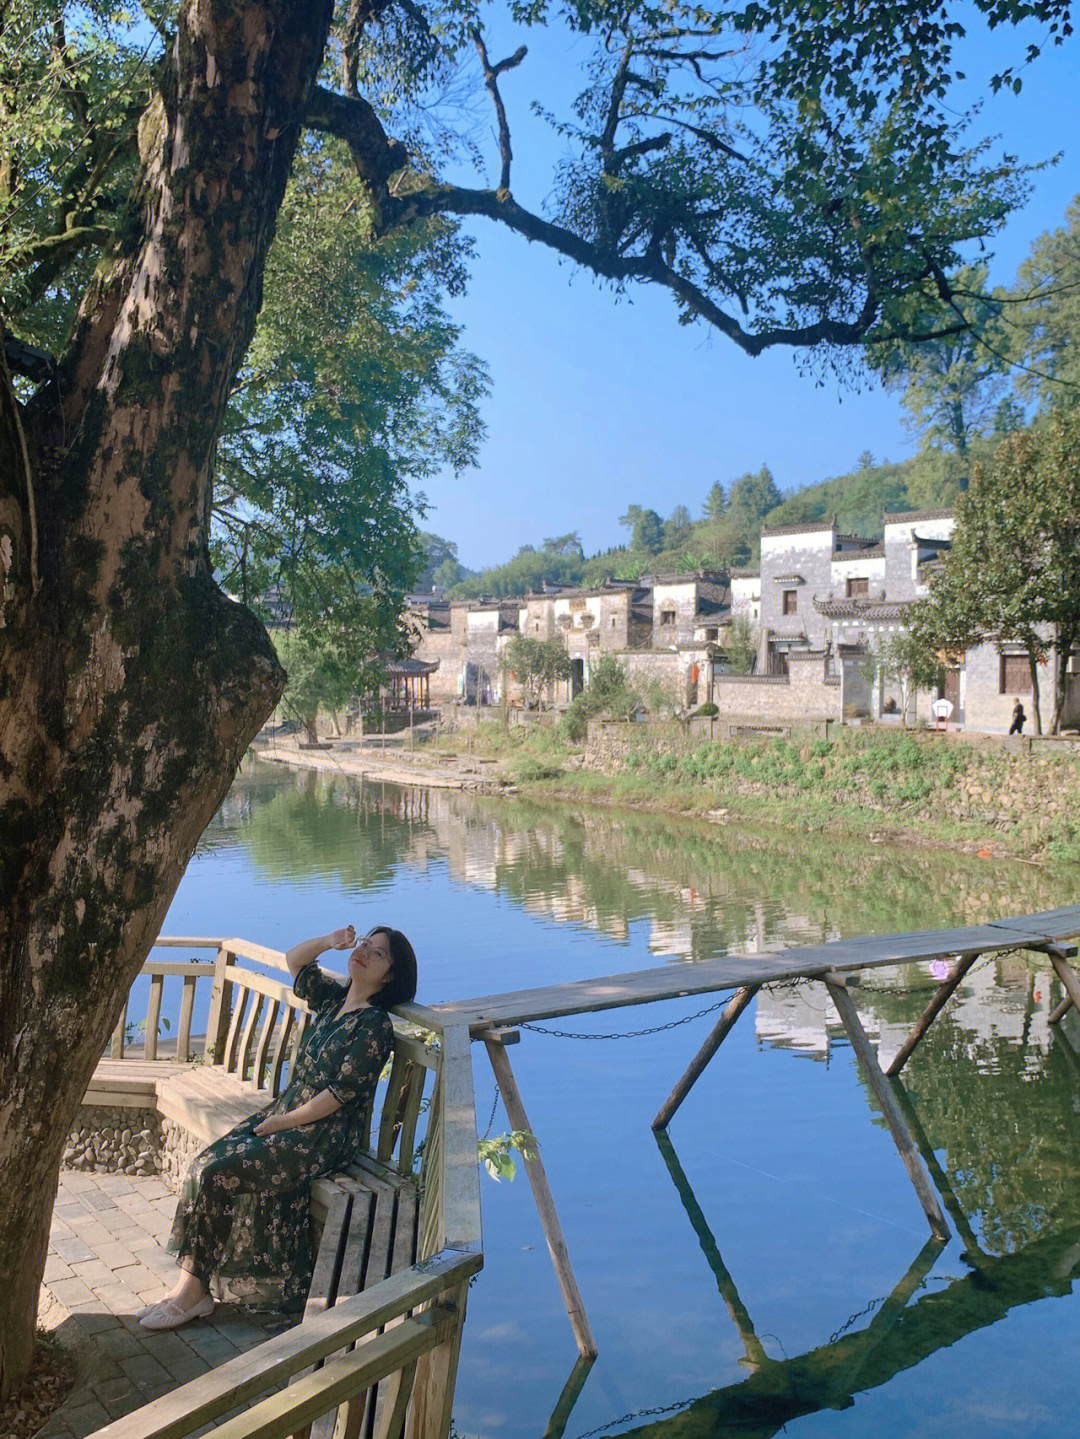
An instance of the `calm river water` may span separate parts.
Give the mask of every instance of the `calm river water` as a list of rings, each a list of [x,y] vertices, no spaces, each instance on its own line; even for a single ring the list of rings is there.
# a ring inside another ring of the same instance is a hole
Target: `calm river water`
[[[600,1355],[573,1405],[575,1349],[523,1171],[513,1183],[482,1180],[486,1264],[471,1293],[455,1413],[456,1435],[533,1439],[631,1433],[657,1439],[793,1434],[802,1439],[1075,1435],[1080,1356],[1080,1144],[1080,1029],[1074,1012],[1053,1037],[1046,1016],[1060,994],[1045,965],[1016,956],[979,964],[904,1071],[907,1089],[969,1232],[943,1250],[928,1248],[924,1216],[818,986],[758,995],[658,1145],[649,1122],[715,1020],[711,1015],[644,1037],[570,1039],[528,1031],[510,1054],[541,1148]],[[343,923],[391,922],[409,932],[421,960],[420,1001],[437,1001],[848,935],[945,926],[1076,902],[1079,873],[687,823],[379,785],[255,764],[240,775],[176,894],[165,933],[239,935],[280,948]],[[933,977],[876,970],[856,995],[865,1022],[889,1056],[927,1000]],[[609,1037],[687,1017],[709,1002],[698,997],[549,1025]],[[496,1090],[482,1050],[475,1055],[479,1126],[486,1126]],[[509,1127],[499,1108],[491,1132]]]

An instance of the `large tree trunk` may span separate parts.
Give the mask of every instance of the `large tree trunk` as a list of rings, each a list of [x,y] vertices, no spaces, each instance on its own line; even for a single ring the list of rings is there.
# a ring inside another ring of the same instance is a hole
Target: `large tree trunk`
[[[281,693],[283,675],[258,621],[214,586],[207,550],[213,450],[228,392],[254,328],[265,258],[299,133],[299,119],[326,43],[327,0],[186,0],[171,61],[139,132],[142,165],[124,238],[84,300],[72,345],[55,378],[21,411],[7,376],[0,385],[0,1197],[0,1393],[26,1373],[62,1145],[89,1080],[201,832],[221,801],[250,739]]]

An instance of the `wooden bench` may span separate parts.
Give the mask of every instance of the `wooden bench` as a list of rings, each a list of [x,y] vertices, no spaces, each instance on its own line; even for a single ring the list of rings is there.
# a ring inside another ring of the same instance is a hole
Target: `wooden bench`
[[[376,1091],[353,1165],[312,1185],[311,1210],[318,1237],[309,1303],[301,1322],[100,1430],[103,1439],[190,1439],[217,1421],[223,1439],[272,1439],[332,1432],[336,1439],[396,1439],[405,1421],[410,1439],[447,1439],[468,1286],[483,1264],[471,1054],[467,1026],[444,1023],[440,1013],[410,1004],[392,1016],[396,1043],[389,1075]],[[284,954],[241,939],[159,937],[155,949],[215,950],[215,961],[150,957],[142,970],[150,982],[145,1022],[129,1025],[127,1006],[85,1096],[86,1104],[156,1109],[204,1145],[280,1095],[294,1066],[309,1020],[308,1007],[293,994]],[[158,1041],[168,988],[180,987],[177,1039]],[[204,1039],[192,1035],[199,985],[210,990]],[[140,1029],[145,1034],[141,1053],[129,1041]]]
[[[84,1099],[84,1104],[154,1109],[192,1134],[203,1145],[213,1142],[275,1097],[299,1051],[307,1025],[308,1010],[285,983],[229,965],[221,992],[202,1063],[172,1059],[105,1057],[99,1063]],[[372,1106],[364,1117],[365,1145],[345,1172],[312,1183],[312,1214],[320,1235],[305,1319],[414,1263],[417,1254],[419,1199],[413,1166],[417,1153],[417,1131],[428,1074],[437,1067],[436,1055],[399,1021],[395,1021],[394,1054],[374,1134]]]

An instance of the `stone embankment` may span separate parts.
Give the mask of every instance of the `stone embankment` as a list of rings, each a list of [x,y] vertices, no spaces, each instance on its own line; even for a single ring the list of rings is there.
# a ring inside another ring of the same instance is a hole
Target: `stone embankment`
[[[276,739],[271,742],[257,742],[253,749],[260,760],[286,764],[294,767],[346,774],[354,777],[406,785],[421,784],[435,788],[462,790],[485,790],[497,784],[497,761],[487,757],[452,754],[441,756],[429,746],[415,750],[400,742],[382,747],[375,741],[327,741],[324,748],[310,747]]]
[[[773,736],[748,734],[732,740],[711,740],[683,725],[616,725],[605,723],[590,726],[583,767],[595,773],[662,784],[691,796],[711,795],[717,804],[766,799],[796,812],[824,804],[862,813],[871,821],[960,838],[968,831],[973,845],[982,837],[995,836],[1009,851],[1080,861],[1080,745],[1073,739],[989,736],[834,726]]]
[[[256,748],[260,758],[375,780],[502,793],[509,787],[560,801],[690,813],[722,822],[744,820],[795,829],[878,836],[884,831],[900,843],[928,843],[1040,859],[1080,862],[1080,746],[1075,739],[992,736],[819,723],[802,728],[746,724],[739,733],[731,720],[591,721],[584,750],[559,741],[552,716],[544,715],[523,733],[504,734],[495,723],[476,729],[474,739],[455,735],[452,753],[439,753],[435,746],[338,741],[321,750],[281,742]]]

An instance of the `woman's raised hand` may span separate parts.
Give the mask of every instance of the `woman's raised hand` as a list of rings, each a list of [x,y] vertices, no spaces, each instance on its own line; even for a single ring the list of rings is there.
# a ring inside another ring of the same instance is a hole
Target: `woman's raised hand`
[[[335,930],[330,937],[331,941],[331,947],[338,950],[351,949],[356,945],[356,930],[351,924],[343,928]]]

